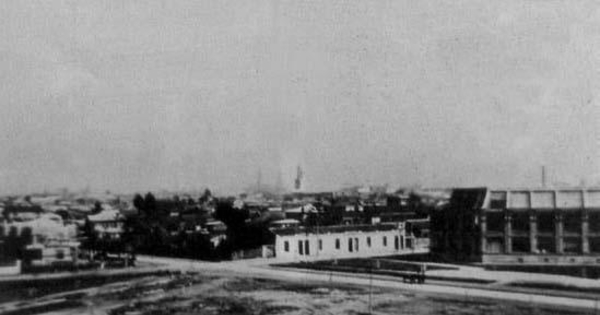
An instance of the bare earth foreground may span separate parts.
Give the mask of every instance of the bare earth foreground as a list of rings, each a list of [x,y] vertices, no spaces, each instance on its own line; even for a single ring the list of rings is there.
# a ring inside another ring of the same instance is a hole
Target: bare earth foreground
[[[146,267],[139,269],[94,272],[86,278],[80,275],[46,276],[31,289],[26,286],[18,288],[9,286],[11,292],[0,292],[0,313],[12,315],[35,314],[220,314],[599,314],[595,295],[562,297],[545,295],[538,291],[527,293],[441,285],[434,283],[420,285],[403,283],[397,279],[371,278],[360,275],[337,273],[316,273],[294,270],[288,270],[269,267],[269,261],[251,260],[215,263],[156,257],[140,257]]]
[[[502,302],[486,299],[412,292],[403,290],[337,284],[328,282],[284,281],[258,277],[221,274],[185,273],[157,276],[148,276],[76,291],[64,292],[38,298],[34,300],[17,302],[13,307],[3,309],[5,314],[130,314],[317,314],[532,314],[594,314],[576,309],[553,309],[535,304],[518,302]],[[53,311],[43,305],[57,305]]]
[[[378,285],[378,281],[367,280],[367,285],[344,283],[341,278],[330,280],[317,280],[307,274],[303,277],[282,277],[281,271],[272,270],[264,273],[246,264],[211,264],[190,262],[187,267],[175,272],[149,276],[145,275],[124,281],[107,283],[83,289],[62,292],[29,298],[15,298],[0,304],[0,313],[7,314],[129,314],[278,314],[597,314],[595,309],[540,304],[523,301],[505,301],[469,295],[436,293],[419,290],[423,286],[393,287]],[[182,261],[170,261],[172,265],[181,265]]]

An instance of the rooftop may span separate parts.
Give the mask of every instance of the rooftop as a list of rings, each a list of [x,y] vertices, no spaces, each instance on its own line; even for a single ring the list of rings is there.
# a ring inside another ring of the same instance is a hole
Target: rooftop
[[[482,208],[486,209],[490,208],[497,209],[577,209],[600,208],[600,188],[594,187],[587,188],[541,188],[493,189],[482,188],[462,189],[454,189],[450,202],[450,206],[459,206],[463,208],[477,209]]]
[[[324,226],[298,227],[294,227],[273,229],[273,233],[277,235],[311,234],[345,233],[346,232],[365,232],[386,231],[390,231],[398,228],[398,224],[378,224],[376,225],[348,225],[328,226]]]

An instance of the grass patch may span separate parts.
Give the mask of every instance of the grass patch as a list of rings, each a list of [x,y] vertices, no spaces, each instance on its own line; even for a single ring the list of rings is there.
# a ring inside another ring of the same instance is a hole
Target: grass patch
[[[61,310],[84,306],[80,301],[68,300],[64,300],[57,302],[34,306],[21,308],[16,310],[11,311],[7,311],[1,314],[8,315],[22,315],[39,314],[43,313],[60,311]]]
[[[570,292],[587,293],[600,294],[600,288],[592,288],[580,287],[558,283],[548,283],[528,282],[524,282],[519,281],[515,282],[507,283],[507,286],[514,287],[526,288],[548,290],[566,291]]]
[[[172,314],[189,313],[208,315],[271,315],[280,314],[284,312],[297,311],[298,307],[271,305],[265,302],[246,297],[224,296],[206,296],[192,302],[189,298],[184,299],[182,298],[171,297],[149,302],[140,302],[120,307],[110,311],[108,315],[123,315],[135,312],[146,315]],[[183,300],[188,301],[189,303],[174,305],[171,303]]]
[[[225,290],[237,292],[244,292],[258,290],[266,290],[285,291],[304,294],[319,295],[326,295],[330,294],[330,289],[326,283],[304,283],[296,281],[282,281],[260,278],[238,278],[223,285]],[[366,290],[360,287],[349,285],[335,283],[335,289],[344,291],[348,293],[363,294],[367,292]]]
[[[136,272],[112,275],[98,274],[93,274],[75,275],[62,278],[56,278],[48,279],[42,278],[36,279],[0,281],[0,303],[23,299],[29,299],[36,298],[50,294],[101,286],[111,283],[124,281],[142,277],[168,275],[173,273],[166,271],[150,271],[148,272]]]
[[[401,278],[407,275],[416,273],[413,271],[395,268],[386,269],[383,267],[380,269],[375,269],[370,266],[366,267],[365,263],[355,264],[338,261],[337,264],[329,262],[306,262],[282,264],[272,264],[276,267],[283,267],[303,269],[322,271],[328,271],[343,272],[359,274],[369,274],[389,276]],[[492,280],[473,278],[447,277],[443,276],[434,276],[426,274],[426,279],[431,280],[446,281],[470,283],[481,284],[488,284],[496,282]]]

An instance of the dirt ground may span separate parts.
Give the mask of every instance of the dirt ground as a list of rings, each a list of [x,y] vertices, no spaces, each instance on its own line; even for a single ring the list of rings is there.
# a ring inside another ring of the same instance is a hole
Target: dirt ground
[[[436,296],[394,290],[347,286],[325,283],[288,282],[267,279],[239,277],[228,275],[211,276],[196,274],[146,277],[125,282],[114,283],[83,290],[60,293],[30,301],[25,301],[5,314],[93,314],[124,315],[169,314],[249,314],[287,314],[291,315],[310,314],[468,314],[587,314],[583,311],[566,309],[554,310],[534,305],[476,299]]]

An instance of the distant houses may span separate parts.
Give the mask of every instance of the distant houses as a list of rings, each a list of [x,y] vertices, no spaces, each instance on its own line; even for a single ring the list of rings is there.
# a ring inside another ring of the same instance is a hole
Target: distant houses
[[[82,204],[75,204],[76,209],[71,208],[67,202],[58,200],[54,197],[37,197],[24,200],[10,200],[3,204],[2,215],[0,222],[0,262],[2,266],[0,273],[9,269],[13,272],[17,270],[30,271],[80,268],[91,263],[89,254],[95,249],[101,249],[107,252],[122,246],[121,237],[123,233],[123,217],[119,211],[106,205],[108,210],[93,214],[88,209],[81,213],[79,208]],[[98,245],[106,243],[119,244],[111,247]],[[94,248],[88,246],[93,238]],[[86,226],[91,229],[86,233]],[[15,269],[11,266],[20,266]]]
[[[2,256],[4,256],[4,260],[13,261],[20,260],[24,268],[56,265],[77,264],[80,243],[77,237],[77,227],[72,224],[64,224],[61,217],[55,214],[49,213],[44,213],[33,219],[29,220],[10,221],[4,220],[0,226],[0,237],[2,240]]]
[[[126,218],[120,211],[109,206],[100,207],[98,213],[88,215],[82,228],[84,249],[88,259],[93,260],[108,260],[110,255],[117,255],[117,260],[121,260],[126,266],[134,264],[134,249],[132,244],[130,244],[130,240],[125,238],[126,226]]]
[[[124,259],[126,265],[134,261],[136,252],[147,254],[211,260],[249,258],[257,256],[304,260],[376,256],[426,251],[428,244],[429,223],[427,215],[418,214],[411,205],[407,194],[390,192],[379,189],[363,190],[354,195],[350,192],[342,194],[297,192],[287,195],[242,195],[238,198],[214,198],[209,190],[195,196],[162,196],[158,199],[151,193],[122,198],[109,194],[101,194],[97,197],[69,195],[44,195],[10,198],[0,203],[3,216],[0,226],[0,266],[13,266],[16,260],[21,261],[23,268],[79,266],[99,264],[116,259]]]
[[[118,209],[109,208],[96,214],[88,215],[87,220],[91,226],[92,231],[96,236],[98,240],[107,241],[118,240],[122,237],[124,230],[125,217]]]

